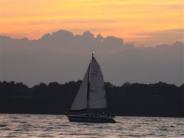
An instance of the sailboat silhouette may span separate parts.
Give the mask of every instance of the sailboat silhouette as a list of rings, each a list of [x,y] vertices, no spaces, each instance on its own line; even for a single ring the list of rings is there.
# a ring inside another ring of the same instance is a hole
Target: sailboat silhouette
[[[68,114],[68,117],[71,122],[91,122],[106,123],[114,123],[113,116],[108,113],[107,112],[107,103],[106,92],[104,88],[104,81],[102,72],[98,63],[94,56],[94,53],[92,53],[92,58],[85,75],[81,85],[77,94],[73,102],[70,110],[71,110],[70,114]]]

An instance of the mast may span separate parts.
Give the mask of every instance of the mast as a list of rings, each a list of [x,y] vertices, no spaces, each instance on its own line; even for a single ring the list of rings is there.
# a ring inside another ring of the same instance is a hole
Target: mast
[[[87,77],[88,75],[87,82],[87,110],[89,110],[89,98],[90,84],[89,78],[90,72],[90,66],[91,62],[89,65],[88,73]]]
[[[91,63],[94,57],[94,50],[92,53],[92,58],[90,64],[89,63],[88,75],[87,82],[88,80],[87,85],[87,110],[89,110],[89,106],[90,92],[90,79],[89,79],[91,68]]]

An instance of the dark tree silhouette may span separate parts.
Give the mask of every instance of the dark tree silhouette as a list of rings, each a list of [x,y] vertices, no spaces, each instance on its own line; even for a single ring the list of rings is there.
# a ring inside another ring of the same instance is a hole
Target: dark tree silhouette
[[[174,85],[161,82],[154,84],[144,84],[134,83],[132,84],[128,82],[121,86],[115,86],[108,82],[104,84],[107,92],[107,97],[109,109],[113,114],[118,115],[146,116],[167,116],[184,117],[184,84],[179,87]],[[52,82],[48,84],[42,83],[30,88],[22,83],[17,83],[13,82],[0,82],[0,113],[23,113],[46,114],[62,114],[68,111],[77,92],[81,83],[81,81],[74,82],[74,81],[63,84],[60,84],[56,82]]]

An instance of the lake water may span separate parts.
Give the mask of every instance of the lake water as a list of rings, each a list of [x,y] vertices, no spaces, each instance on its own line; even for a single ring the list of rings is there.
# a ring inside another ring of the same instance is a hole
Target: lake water
[[[38,115],[6,114],[0,114],[0,138],[6,137],[21,138],[43,138],[47,137],[62,138],[116,138],[149,137],[171,137],[184,138],[184,118],[171,118],[149,117],[115,117],[116,123],[112,124],[110,123],[106,124],[80,123],[73,123],[69,122],[65,115]]]

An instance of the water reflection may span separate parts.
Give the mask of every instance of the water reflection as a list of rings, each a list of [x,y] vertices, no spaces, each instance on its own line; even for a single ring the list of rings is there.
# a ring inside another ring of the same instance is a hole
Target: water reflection
[[[106,138],[137,137],[184,137],[184,118],[169,118],[147,117],[116,117],[115,119],[118,123],[101,124],[89,123],[73,123],[69,122],[65,116],[61,115],[30,115],[8,114],[0,114],[0,137],[13,137],[17,138],[34,137],[47,137],[68,138],[66,137],[73,138]]]

